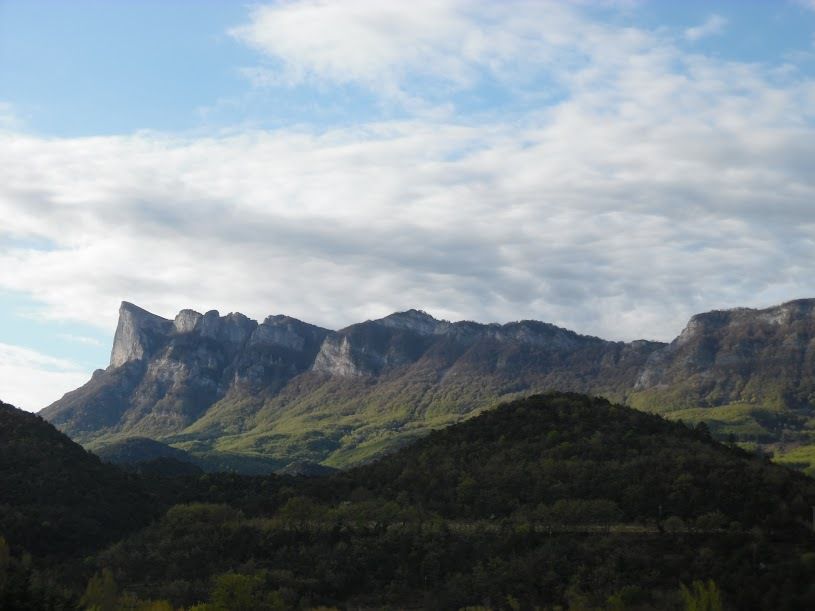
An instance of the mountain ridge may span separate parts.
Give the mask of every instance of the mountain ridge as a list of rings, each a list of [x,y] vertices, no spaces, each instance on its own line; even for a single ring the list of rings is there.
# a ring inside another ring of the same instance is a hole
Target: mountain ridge
[[[704,408],[709,416],[737,408],[746,423],[734,425],[735,432],[765,442],[785,427],[798,433],[806,428],[815,397],[815,299],[801,299],[763,309],[737,308],[694,315],[680,335],[670,343],[641,340],[630,342],[609,341],[534,320],[487,324],[439,320],[415,308],[331,331],[284,315],[267,316],[261,324],[239,313],[180,311],[171,321],[123,301],[108,369],[97,371],[88,383],[43,410],[40,414],[89,447],[127,436],[151,437],[193,453],[224,452],[274,458],[280,468],[293,461],[319,462],[336,467],[360,462],[401,445],[433,429],[459,421],[504,400],[536,392],[553,390],[595,393],[645,410],[675,413],[691,421],[703,419],[691,411]],[[767,412],[782,414],[781,424],[763,425]],[[762,371],[771,362],[772,380]]]

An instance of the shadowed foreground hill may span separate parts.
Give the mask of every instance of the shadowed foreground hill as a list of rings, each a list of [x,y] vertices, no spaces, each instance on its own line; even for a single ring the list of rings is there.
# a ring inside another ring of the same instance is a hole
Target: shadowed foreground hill
[[[406,498],[448,518],[532,515],[541,507],[569,499],[603,499],[612,501],[623,521],[654,522],[660,517],[676,516],[686,521],[698,520],[713,512],[744,527],[793,527],[808,521],[811,505],[815,503],[815,482],[804,476],[713,440],[703,425],[693,428],[597,398],[574,394],[554,393],[511,402],[468,421],[433,433],[396,454],[350,472],[348,477],[378,496]]]
[[[193,458],[186,452],[148,438],[131,437],[112,444],[95,449],[95,454],[105,462],[120,465],[130,465],[160,459],[174,459],[179,461],[194,462]]]
[[[496,609],[546,607],[637,609],[681,609],[680,581],[723,600],[727,609],[800,609],[815,606],[813,539],[808,520],[815,497],[815,482],[808,477],[712,440],[703,426],[693,429],[601,400],[574,394],[549,394],[516,401],[429,436],[373,464],[322,479],[300,479],[260,493],[267,503],[252,508],[251,493],[237,506],[232,503],[177,505],[161,520],[99,555],[96,568],[119,580],[119,587],[144,599],[159,597],[181,606],[211,600],[203,609],[218,609],[238,593],[265,609],[334,605],[343,608],[416,608],[455,609],[478,604]]]
[[[106,544],[143,525],[156,515],[156,505],[138,479],[128,476],[115,467],[104,464],[40,417],[0,402],[0,534],[14,547],[19,547],[40,556],[76,556]]]

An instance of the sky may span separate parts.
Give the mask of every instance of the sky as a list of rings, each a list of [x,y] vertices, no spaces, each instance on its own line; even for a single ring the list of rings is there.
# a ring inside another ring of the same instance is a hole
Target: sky
[[[239,311],[257,319],[279,312],[334,329],[409,308],[424,309],[438,318],[490,322],[538,319],[611,340],[673,339],[693,313],[738,306],[759,307],[815,295],[815,0],[648,1],[336,0],[295,0],[248,4],[231,1],[0,0],[0,399],[35,412],[86,381],[94,369],[107,367],[119,303],[125,299],[168,318],[182,309]]]

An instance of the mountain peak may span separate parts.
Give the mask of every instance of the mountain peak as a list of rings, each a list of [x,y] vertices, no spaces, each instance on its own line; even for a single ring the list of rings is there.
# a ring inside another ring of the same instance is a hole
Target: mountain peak
[[[677,338],[675,343],[683,344],[698,336],[706,334],[718,329],[739,325],[755,323],[769,323],[777,325],[789,325],[795,321],[812,317],[815,312],[815,299],[811,298],[793,300],[765,308],[752,308],[742,307],[714,310],[694,315]]]
[[[191,309],[182,309],[176,316],[174,320],[174,326],[177,333],[186,333],[194,330],[197,325],[204,316],[200,313]]]
[[[133,360],[139,360],[148,356],[154,346],[157,337],[165,334],[172,328],[173,322],[152,313],[124,300],[119,307],[119,318],[112,348],[110,366],[117,367]]]
[[[120,303],[119,312],[120,317],[124,313],[134,316],[139,317],[154,318],[166,321],[167,320],[131,302],[125,301],[124,300]]]
[[[815,340],[815,299],[799,299],[765,308],[736,308],[715,310],[693,316],[678,337],[666,348],[651,355],[638,378],[634,390],[647,392],[637,405],[649,408],[720,406],[732,404],[763,406],[811,407],[815,384],[815,365],[810,357],[810,347]]]
[[[396,312],[374,322],[376,322],[387,327],[392,328],[409,330],[424,335],[432,335],[449,326],[450,322],[438,320],[423,310],[413,309],[400,312]]]

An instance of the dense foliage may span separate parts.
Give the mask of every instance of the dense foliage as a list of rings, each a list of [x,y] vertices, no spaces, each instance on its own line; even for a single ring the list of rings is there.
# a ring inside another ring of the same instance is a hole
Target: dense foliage
[[[136,477],[113,471],[121,481],[149,491],[153,514],[164,516],[95,554],[90,562],[68,561],[59,572],[42,573],[19,554],[10,554],[6,572],[0,546],[0,595],[5,574],[17,584],[14,596],[48,609],[68,605],[101,609],[279,609],[320,607],[457,609],[474,605],[499,609],[553,608],[656,609],[795,609],[815,607],[815,539],[807,522],[815,499],[814,480],[741,450],[714,442],[704,427],[691,428],[583,395],[550,393],[510,403],[456,426],[435,433],[378,462],[324,478],[240,476],[232,474],[160,475],[161,468]]]
[[[102,462],[37,416],[0,402],[0,532],[14,549],[21,548],[39,556],[76,556],[118,539],[126,533],[145,525],[160,514],[154,498],[142,481]]]
[[[688,521],[716,519],[723,525],[736,521],[741,527],[792,528],[807,520],[815,500],[815,482],[800,474],[768,462],[739,449],[715,443],[703,425],[692,428],[600,399],[574,394],[551,394],[515,401],[459,425],[435,432],[395,455],[350,472],[348,477],[380,498],[404,499],[449,518],[532,517],[569,505],[566,515],[579,513],[578,506],[602,501],[621,520],[645,523],[672,516]]]

